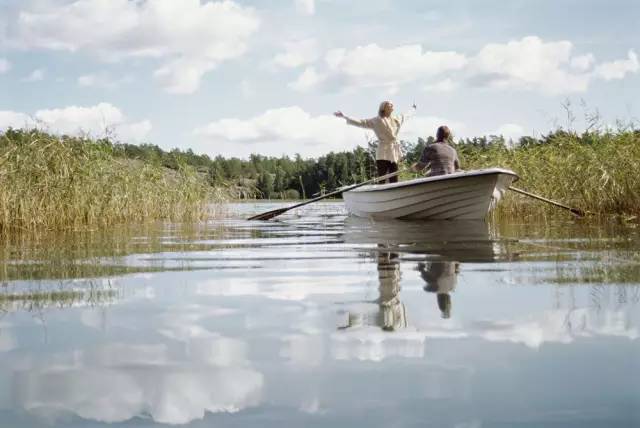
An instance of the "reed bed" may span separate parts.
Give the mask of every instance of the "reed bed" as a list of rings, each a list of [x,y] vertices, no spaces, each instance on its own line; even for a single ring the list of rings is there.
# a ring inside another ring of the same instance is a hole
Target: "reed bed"
[[[18,231],[69,230],[82,229],[128,223],[139,223],[151,220],[189,221],[204,218],[210,214],[209,203],[224,197],[224,190],[212,188],[192,167],[181,166],[176,170],[170,170],[158,164],[115,156],[111,144],[105,141],[51,135],[38,131],[9,130],[0,135],[0,235]]]
[[[145,254],[152,258],[154,254],[166,252],[207,251],[217,247],[215,242],[224,233],[224,226],[220,223],[205,222],[176,224],[169,222],[150,222],[145,224],[125,225],[116,225],[98,230],[59,231],[11,234],[0,239],[0,292],[4,283],[17,280],[35,281],[52,279],[69,280],[117,276],[126,274],[165,271],[195,270],[197,267],[187,264],[175,266],[170,262],[166,263],[159,257],[153,264],[128,260],[127,256],[134,254]]]
[[[581,134],[570,132],[556,132],[538,140],[533,140],[512,148],[499,144],[491,144],[485,147],[462,146],[458,149],[464,169],[473,169],[497,166],[511,169],[519,173],[520,179],[515,185],[526,190],[560,201],[593,214],[601,216],[616,214],[628,219],[637,219],[640,214],[640,131],[620,131],[616,132],[592,132]],[[525,218],[530,215],[557,211],[556,209],[509,192],[499,209],[498,214]]]

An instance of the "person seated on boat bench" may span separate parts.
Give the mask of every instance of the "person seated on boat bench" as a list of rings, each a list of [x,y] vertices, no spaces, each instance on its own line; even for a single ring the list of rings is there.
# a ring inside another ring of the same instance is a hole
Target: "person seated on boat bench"
[[[436,142],[425,147],[421,156],[420,160],[411,167],[415,171],[419,172],[428,167],[430,168],[427,177],[450,174],[460,169],[460,162],[456,150],[448,143],[451,133],[447,126],[441,126],[437,129],[436,136]]]
[[[373,130],[378,140],[378,146],[376,152],[376,159],[377,175],[381,176],[393,173],[398,171],[398,164],[402,156],[400,145],[397,138],[400,128],[404,122],[407,115],[392,116],[393,108],[393,104],[389,101],[384,101],[379,105],[378,116],[368,119],[353,119],[345,115],[340,111],[333,113],[337,117],[346,119],[347,124],[359,127]],[[398,176],[387,179],[387,182],[394,183],[398,181]]]

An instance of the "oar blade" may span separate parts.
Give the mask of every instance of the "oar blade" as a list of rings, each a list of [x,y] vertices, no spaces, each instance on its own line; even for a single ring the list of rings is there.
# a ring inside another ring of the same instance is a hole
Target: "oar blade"
[[[550,199],[525,191],[521,189],[510,186],[508,189],[520,194],[545,202],[552,205],[569,211],[573,214],[578,217],[585,217],[586,212],[580,209],[572,207],[566,205]]]
[[[288,208],[282,208],[274,210],[258,214],[248,218],[248,220],[268,220],[282,214],[288,210]]]
[[[571,208],[571,212],[578,217],[585,217],[586,215],[586,214],[583,210],[575,208]]]

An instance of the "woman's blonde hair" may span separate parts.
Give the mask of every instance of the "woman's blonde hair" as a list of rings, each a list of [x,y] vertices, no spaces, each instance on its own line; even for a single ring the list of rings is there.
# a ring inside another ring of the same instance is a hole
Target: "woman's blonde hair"
[[[384,101],[380,103],[378,111],[378,116],[383,117],[384,111],[387,106],[390,105],[392,106],[394,104],[390,101]]]

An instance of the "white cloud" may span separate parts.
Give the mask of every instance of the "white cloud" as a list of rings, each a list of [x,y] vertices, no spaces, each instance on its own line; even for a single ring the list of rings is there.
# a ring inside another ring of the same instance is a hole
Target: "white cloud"
[[[259,28],[259,19],[253,9],[239,5],[231,1],[205,2],[201,0],[154,0],[140,1],[118,0],[76,0],[62,3],[44,0],[18,12],[13,25],[7,26],[4,45],[11,48],[57,50],[95,54],[105,60],[118,61],[129,58],[155,58],[164,61],[155,74],[170,92],[179,93],[193,92],[197,89],[203,75],[211,70],[219,63],[243,55],[247,48],[248,39]]]
[[[141,141],[147,138],[149,134],[152,129],[152,124],[150,120],[143,120],[143,121],[131,123],[126,123],[115,124],[115,131],[116,135],[124,140],[133,141]]]
[[[35,122],[32,117],[26,114],[12,111],[4,111],[0,110],[0,131],[3,131],[9,128],[19,129],[22,128],[30,128],[35,126]]]
[[[223,153],[227,156],[237,156],[246,157],[252,153],[278,156],[284,154],[300,153],[306,156],[318,156],[331,151],[349,150],[359,145],[365,145],[368,138],[374,138],[372,133],[361,129],[346,125],[345,121],[328,114],[313,116],[297,106],[270,109],[249,119],[228,118],[216,120],[193,131],[206,145],[201,145],[199,149],[212,154]],[[465,131],[465,126],[458,122],[435,117],[417,116],[408,119],[401,131],[400,139],[414,139],[434,134],[438,126],[448,124],[457,135]]]
[[[432,83],[426,85],[422,88],[426,92],[451,92],[458,88],[461,85],[457,82],[456,82],[450,78],[445,78],[445,79]]]
[[[627,59],[604,63],[597,66],[594,73],[599,77],[605,80],[619,79],[623,79],[627,73],[637,73],[640,69],[640,65],[637,54],[632,50],[630,50],[627,55]]]
[[[25,82],[33,82],[40,81],[44,80],[45,74],[45,70],[41,69],[34,69],[29,75],[22,79]]]
[[[470,72],[475,78],[485,82],[494,87],[540,90],[549,94],[558,94],[578,92],[585,92],[594,78],[607,80],[624,78],[627,73],[636,73],[639,68],[638,59],[634,51],[629,51],[627,59],[596,65],[595,58],[591,53],[577,56],[572,55],[573,45],[570,41],[545,42],[536,36],[531,36],[504,44],[487,44],[470,63]]]
[[[319,75],[316,71],[314,67],[307,67],[299,76],[295,81],[291,82],[288,86],[299,92],[305,92],[311,90],[324,80],[325,80],[325,76]]]
[[[426,92],[446,92],[465,86],[538,91],[552,95],[586,91],[593,80],[599,78],[607,80],[624,78],[627,73],[636,73],[639,68],[637,55],[631,50],[627,59],[597,65],[592,53],[573,55],[574,45],[568,40],[546,42],[535,35],[503,43],[491,43],[484,46],[474,55],[451,51],[426,51],[419,45],[404,45],[386,48],[371,44],[350,49],[341,48],[328,50],[325,55],[323,64],[315,63],[288,86],[296,90],[303,91],[325,87],[358,88],[379,87],[394,92],[403,84],[419,82]]]
[[[56,132],[72,134],[83,131],[87,132],[104,130],[112,124],[123,122],[123,115],[121,111],[109,104],[102,103],[92,107],[83,107],[73,106],[62,108],[36,111],[35,117],[38,121],[45,124]]]
[[[324,144],[328,141],[344,143],[354,134],[348,131],[356,128],[347,128],[344,122],[330,115],[312,116],[297,106],[269,109],[260,115],[244,120],[233,118],[220,119],[194,131],[198,135],[216,141],[222,141],[236,143],[247,143],[280,142],[284,144],[309,144],[313,145]],[[359,131],[356,135],[362,135]]]
[[[298,67],[315,62],[320,56],[317,40],[310,38],[291,42],[286,42],[284,46],[284,52],[276,55],[274,58],[273,63],[277,66],[292,68]]]
[[[144,139],[150,131],[152,126],[150,121],[146,120],[139,122],[129,122],[120,109],[108,103],[102,103],[89,107],[70,106],[62,108],[37,110],[33,115],[18,112],[6,111],[0,111],[0,131],[9,128],[25,128],[38,127],[57,134],[82,135],[88,135],[101,137],[112,132],[118,137],[124,140],[138,141]]]
[[[295,7],[298,12],[304,15],[314,15],[315,13],[315,0],[294,0]]]
[[[391,48],[384,48],[374,44],[349,49],[333,49],[327,52],[325,59],[327,69],[333,79],[343,82],[347,86],[372,87],[393,87],[405,83],[463,68],[467,61],[464,55],[455,52],[447,51],[440,52],[426,51],[419,45],[407,45]]]
[[[571,67],[577,70],[581,71],[585,71],[591,68],[595,61],[595,57],[591,53],[579,56],[577,56],[572,58],[570,63]]]
[[[198,88],[203,75],[215,68],[217,64],[213,61],[198,59],[178,59],[167,64],[158,69],[154,73],[154,78],[165,88],[167,92],[175,94],[187,94],[195,92]]]
[[[1,74],[5,73],[11,69],[11,63],[7,60],[3,58],[0,58],[0,74]]]
[[[115,78],[109,74],[104,72],[97,72],[84,75],[78,77],[77,82],[78,86],[83,87],[95,87],[113,89],[127,83],[131,83],[134,79],[130,76],[126,76],[119,78]]]
[[[504,44],[489,44],[482,48],[470,63],[469,71],[483,82],[493,87],[538,90],[548,93],[582,92],[587,89],[590,77],[587,73],[573,73],[569,67],[571,60],[572,43],[568,41],[546,42],[535,36],[531,36]]]

